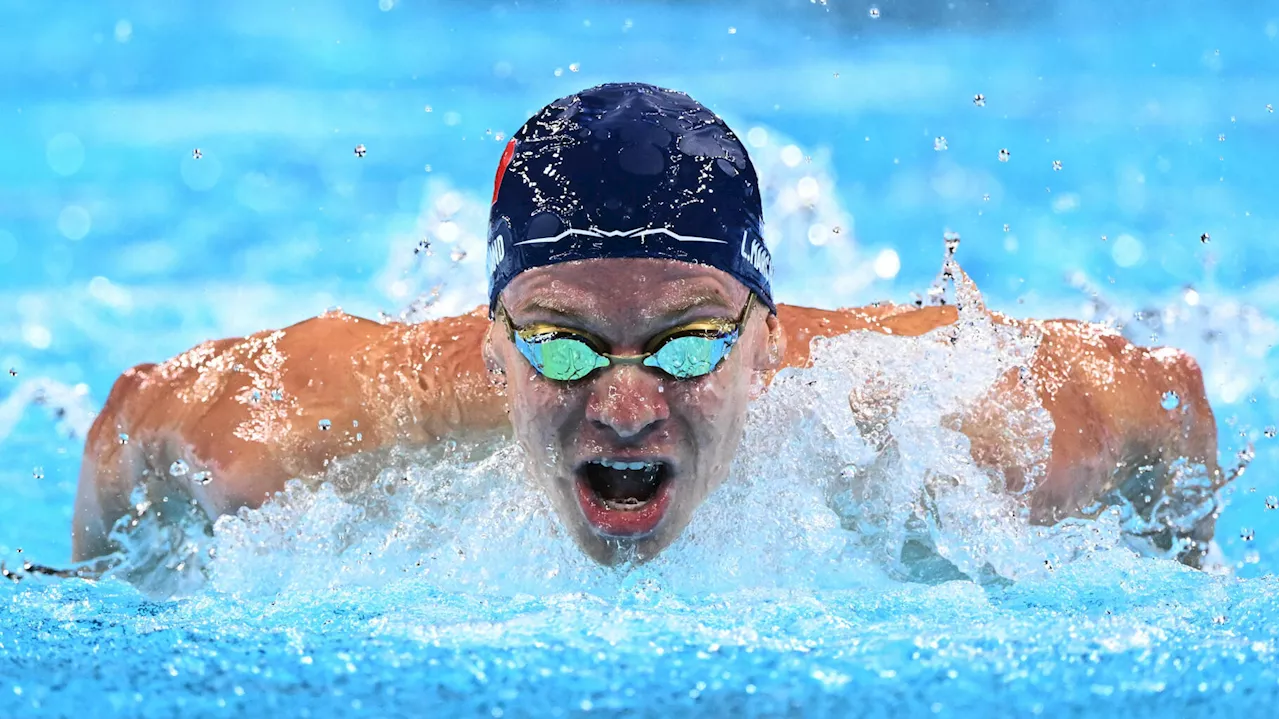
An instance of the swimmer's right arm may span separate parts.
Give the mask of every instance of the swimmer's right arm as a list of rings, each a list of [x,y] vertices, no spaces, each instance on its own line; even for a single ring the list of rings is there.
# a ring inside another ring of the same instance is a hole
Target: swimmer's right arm
[[[111,527],[131,510],[130,492],[146,481],[173,483],[213,517],[260,504],[294,478],[321,474],[333,459],[392,446],[428,446],[450,435],[506,428],[505,404],[499,391],[489,383],[478,348],[488,321],[480,312],[418,325],[383,324],[333,312],[281,330],[203,344],[160,365],[140,365],[121,375],[87,436],[73,518],[73,559],[80,561],[112,552]]]

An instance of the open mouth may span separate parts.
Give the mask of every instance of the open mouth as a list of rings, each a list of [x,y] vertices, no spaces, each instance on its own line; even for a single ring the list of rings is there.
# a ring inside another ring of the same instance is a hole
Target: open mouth
[[[580,464],[576,472],[576,485],[579,502],[587,519],[599,533],[610,536],[625,537],[637,537],[651,533],[661,521],[668,505],[673,467],[668,461],[652,458],[644,459],[602,458]]]

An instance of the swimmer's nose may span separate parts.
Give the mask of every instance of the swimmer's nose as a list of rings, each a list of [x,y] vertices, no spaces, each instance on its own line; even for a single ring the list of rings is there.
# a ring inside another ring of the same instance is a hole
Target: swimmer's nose
[[[663,379],[637,366],[622,366],[611,369],[595,380],[586,409],[586,419],[611,430],[621,438],[628,439],[643,435],[669,417],[669,407],[662,391]]]

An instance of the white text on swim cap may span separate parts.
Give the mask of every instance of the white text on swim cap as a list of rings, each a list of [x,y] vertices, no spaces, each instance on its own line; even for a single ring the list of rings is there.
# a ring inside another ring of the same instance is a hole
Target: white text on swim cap
[[[772,283],[772,276],[771,257],[767,249],[754,237],[750,238],[750,247],[748,251],[748,233],[744,230],[740,253],[741,257],[753,266],[768,282]]]

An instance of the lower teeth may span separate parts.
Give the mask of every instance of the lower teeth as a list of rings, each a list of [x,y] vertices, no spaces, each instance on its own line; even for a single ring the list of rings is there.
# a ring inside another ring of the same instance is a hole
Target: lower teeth
[[[604,499],[603,502],[608,508],[618,510],[630,510],[640,508],[649,502],[646,500],[641,500],[637,498],[626,498],[617,500],[609,499]]]

